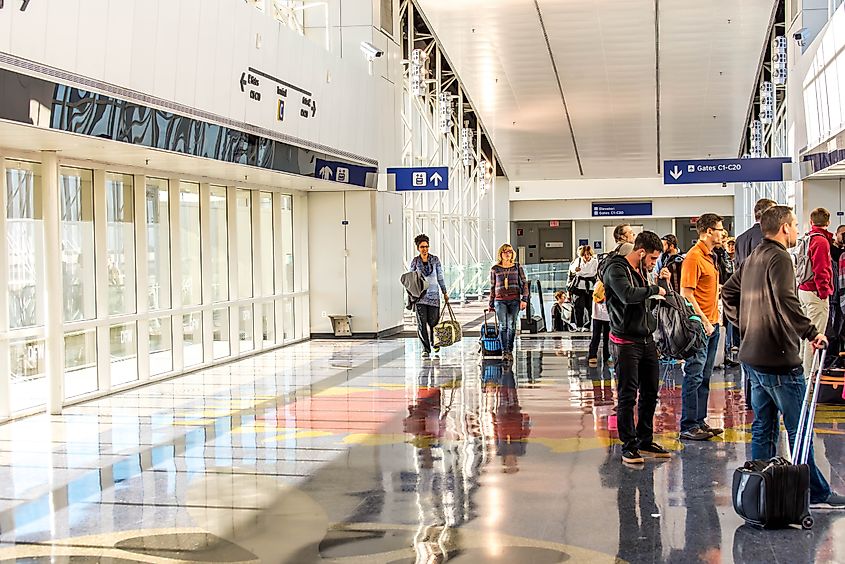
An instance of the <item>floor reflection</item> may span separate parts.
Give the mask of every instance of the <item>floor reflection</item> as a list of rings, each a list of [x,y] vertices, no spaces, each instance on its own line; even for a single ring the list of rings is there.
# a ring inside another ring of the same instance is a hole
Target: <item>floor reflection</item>
[[[365,558],[370,562],[519,561],[735,562],[845,562],[845,517],[839,512],[818,513],[813,531],[761,531],[745,527],[731,509],[730,475],[748,456],[752,415],[746,408],[739,370],[715,370],[708,419],[727,430],[719,440],[683,445],[677,441],[682,372],[679,363],[661,365],[661,397],[655,420],[656,439],[674,452],[672,459],[634,468],[620,464],[615,411],[615,372],[612,366],[587,367],[586,341],[557,338],[523,338],[514,362],[480,361],[472,341],[450,347],[430,361],[421,361],[415,340],[313,342],[70,409],[61,419],[35,418],[0,427],[0,559],[50,557],[138,561],[175,556],[180,560],[313,562]],[[834,489],[845,490],[845,408],[823,406],[817,414],[817,456]]]

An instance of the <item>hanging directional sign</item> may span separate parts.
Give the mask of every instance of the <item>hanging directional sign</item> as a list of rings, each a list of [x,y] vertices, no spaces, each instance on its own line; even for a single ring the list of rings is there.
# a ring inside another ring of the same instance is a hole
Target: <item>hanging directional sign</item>
[[[691,160],[667,160],[663,162],[664,178],[664,184],[730,183],[783,181],[783,164],[792,162],[789,157],[778,157],[776,158],[719,159]]]
[[[448,190],[448,182],[449,174],[448,167],[405,167],[401,168],[387,168],[387,174],[392,176],[395,180],[395,191],[425,191]]]
[[[329,161],[321,159],[316,159],[314,176],[321,179],[359,186],[368,187],[375,187],[377,178],[378,169],[374,167],[363,166],[337,161]]]

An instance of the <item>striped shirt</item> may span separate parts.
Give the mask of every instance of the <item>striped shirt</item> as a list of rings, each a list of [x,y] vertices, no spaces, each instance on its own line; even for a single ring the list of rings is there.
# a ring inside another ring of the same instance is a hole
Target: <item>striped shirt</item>
[[[495,301],[512,301],[521,299],[527,303],[529,298],[529,285],[524,270],[519,264],[506,268],[497,264],[492,267],[490,274],[490,288],[489,308],[493,309]]]

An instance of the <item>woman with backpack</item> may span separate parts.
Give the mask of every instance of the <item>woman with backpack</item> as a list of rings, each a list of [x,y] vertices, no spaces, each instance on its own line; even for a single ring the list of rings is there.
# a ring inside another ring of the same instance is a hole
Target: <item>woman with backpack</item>
[[[491,268],[490,277],[490,293],[488,311],[495,311],[500,329],[499,333],[502,346],[503,360],[512,360],[516,329],[516,323],[520,311],[526,309],[529,297],[529,286],[523,267],[515,262],[515,254],[511,245],[505,243],[497,250],[497,263]]]
[[[575,320],[579,330],[585,331],[589,329],[591,318],[591,301],[593,289],[597,279],[598,267],[598,261],[595,257],[591,246],[586,245],[581,248],[579,258],[570,265],[570,274],[573,278],[569,288],[571,297],[573,296]]]

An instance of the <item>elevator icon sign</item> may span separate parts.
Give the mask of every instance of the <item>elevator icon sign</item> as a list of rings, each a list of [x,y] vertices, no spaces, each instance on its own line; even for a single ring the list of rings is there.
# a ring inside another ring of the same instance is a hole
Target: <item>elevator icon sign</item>
[[[387,172],[389,179],[389,183],[392,181],[396,191],[429,191],[448,190],[448,183],[449,171],[448,167],[399,167],[395,168],[388,168]]]
[[[414,187],[418,187],[422,188],[426,186],[427,182],[427,176],[425,172],[414,172],[412,178],[412,182]]]

